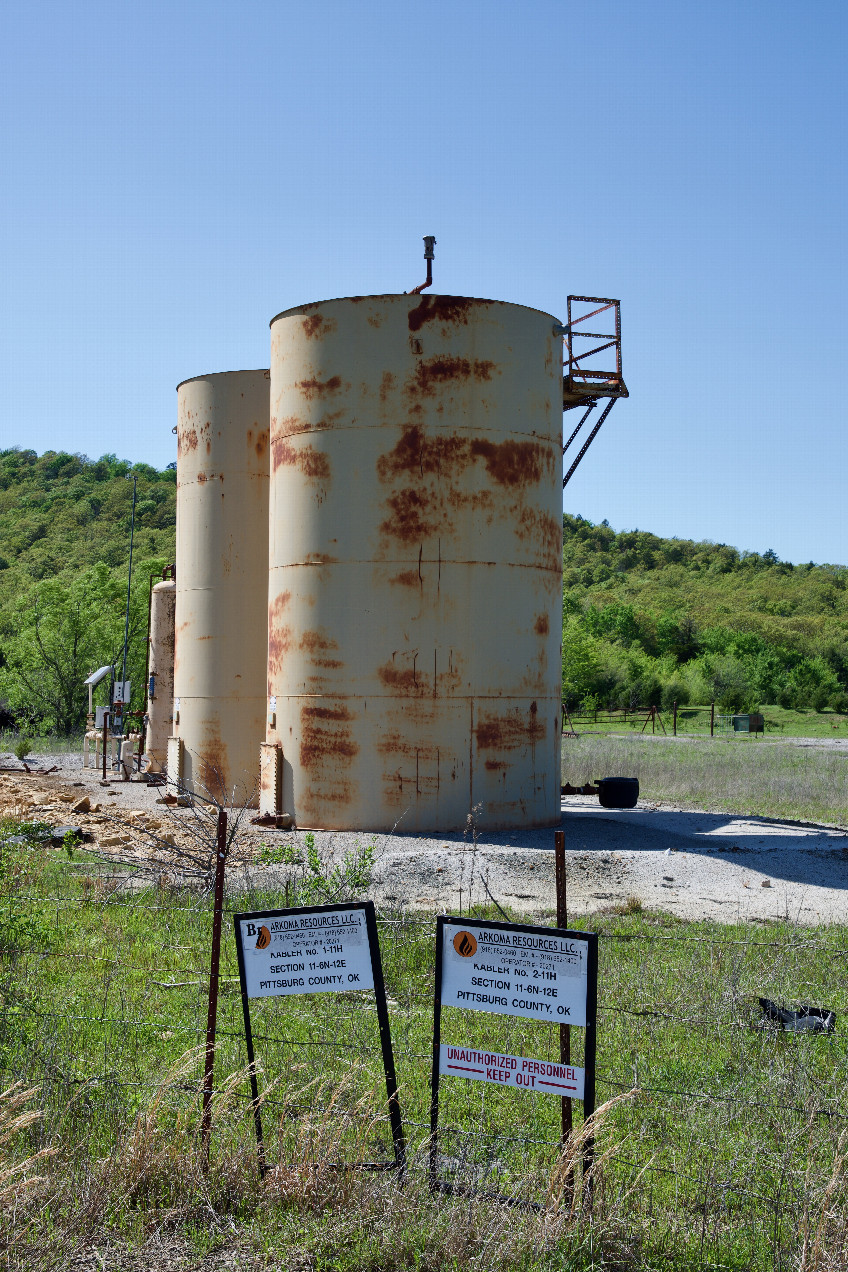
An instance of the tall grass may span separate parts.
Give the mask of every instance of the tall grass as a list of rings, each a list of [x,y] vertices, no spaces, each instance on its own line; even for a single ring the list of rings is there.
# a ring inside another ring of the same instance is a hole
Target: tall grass
[[[845,966],[848,928],[688,924],[648,912],[592,916],[579,922],[599,932],[598,1098],[608,1104],[595,1136],[600,1164],[590,1216],[560,1148],[560,1109],[557,1099],[446,1077],[440,1097],[440,1179],[538,1202],[538,1212],[429,1190],[427,1179],[434,944],[432,919],[400,912],[381,916],[380,937],[401,1105],[410,1143],[406,1186],[391,1171],[358,1169],[392,1159],[373,996],[319,994],[253,1002],[269,1175],[260,1177],[250,1104],[232,926],[225,927],[221,976],[218,1081],[208,1162],[199,1136],[211,905],[207,897],[163,880],[144,889],[113,863],[15,844],[9,835],[1,856],[0,917],[25,906],[34,926],[26,931],[6,920],[0,963],[0,1070],[41,1088],[27,1101],[42,1117],[16,1127],[0,1166],[13,1179],[43,1175],[40,1197],[24,1190],[0,1222],[8,1238],[0,1267],[18,1272],[71,1265],[74,1252],[144,1243],[152,1231],[203,1253],[212,1243],[238,1242],[240,1266],[326,1267],[342,1272],[452,1269],[537,1270],[733,1268],[741,1272],[848,1272],[844,1128],[848,1097]],[[556,1060],[558,1026],[444,1007],[443,1041]],[[757,995],[789,1004],[804,1001],[832,1007],[839,1019],[834,1035],[790,1035],[763,1026]],[[228,898],[231,910],[275,908],[283,896],[257,891]],[[583,1030],[572,1030],[573,1059],[581,1064]],[[44,1148],[56,1148],[55,1157],[32,1160]]]
[[[839,752],[779,743],[738,745],[735,741],[681,739],[584,736],[562,740],[562,780],[576,786],[606,775],[637,776],[642,798],[674,802],[686,807],[818,821],[841,825],[848,823],[848,755]]]

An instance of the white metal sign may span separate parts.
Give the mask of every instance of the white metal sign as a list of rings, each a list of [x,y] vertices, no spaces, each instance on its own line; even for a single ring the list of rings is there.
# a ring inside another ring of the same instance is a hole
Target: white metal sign
[[[244,955],[245,987],[248,998],[269,996],[374,989],[374,981],[365,912],[360,908],[337,908],[324,912],[295,912],[239,919],[241,947]]]
[[[458,921],[443,924],[441,1004],[585,1027],[587,1019],[588,955],[586,943],[578,939],[502,925],[482,925],[471,922]]]
[[[446,1044],[441,1044],[439,1051],[439,1074],[489,1082],[524,1090],[538,1091],[582,1100],[584,1093],[584,1069],[570,1065]]]
[[[126,705],[130,703],[131,699],[131,681],[115,682],[113,694],[113,703]]]

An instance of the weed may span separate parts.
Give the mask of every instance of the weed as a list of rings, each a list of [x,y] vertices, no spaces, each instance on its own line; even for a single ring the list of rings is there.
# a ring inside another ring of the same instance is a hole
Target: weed
[[[613,914],[624,915],[639,913],[643,910],[643,902],[637,895],[629,895],[625,900],[614,905],[609,908],[608,912]]]
[[[295,906],[339,903],[363,897],[371,884],[378,845],[373,841],[363,846],[357,841],[352,849],[347,849],[339,862],[334,863],[331,854],[323,854],[317,845],[314,832],[306,832],[302,844],[289,841],[279,844],[263,844],[258,859],[260,865],[284,866],[285,872],[281,881],[287,906]]]

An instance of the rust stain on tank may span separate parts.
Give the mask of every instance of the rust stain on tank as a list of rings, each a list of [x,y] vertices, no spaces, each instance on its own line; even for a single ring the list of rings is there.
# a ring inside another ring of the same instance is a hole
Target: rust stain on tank
[[[209,726],[208,733],[199,747],[197,764],[202,784],[213,798],[225,797],[229,784],[229,769],[226,745],[220,735],[219,729],[216,724]]]
[[[444,434],[428,435],[421,426],[416,424],[404,428],[399,440],[389,453],[380,457],[377,462],[377,476],[384,484],[398,476],[411,474],[422,477],[426,474],[456,472],[468,465],[468,442],[461,438]]]
[[[303,319],[302,324],[304,332],[307,338],[311,339],[328,335],[335,331],[337,327],[337,322],[331,318],[325,318],[322,314],[318,313]]]
[[[418,588],[422,585],[422,579],[418,572],[414,570],[402,572],[388,580],[390,584]]]
[[[542,614],[537,617],[534,627],[535,632],[540,636],[546,636],[549,632],[549,619],[547,614]]]
[[[276,438],[272,447],[273,471],[285,466],[297,467],[307,478],[327,481],[330,477],[330,465],[328,456],[309,445],[298,447],[293,446],[283,438]]]
[[[314,779],[317,771],[329,769],[328,777],[335,775],[339,769],[349,768],[359,752],[359,745],[353,740],[349,726],[349,717],[342,714],[347,708],[339,708],[339,714],[327,717],[315,716],[315,706],[304,705],[301,709],[301,719],[300,762],[304,769],[311,770]]]
[[[407,391],[414,396],[433,396],[439,387],[471,380],[482,382],[491,380],[496,364],[490,360],[471,360],[462,357],[445,355],[417,363],[414,373],[406,383]]]
[[[535,442],[519,442],[512,440],[496,443],[483,439],[474,439],[470,444],[472,457],[483,459],[487,470],[493,479],[503,486],[523,486],[539,483],[552,464],[551,448]]]
[[[319,667],[331,669],[342,667],[344,662],[329,655],[333,652],[338,650],[338,642],[319,631],[307,631],[302,634],[299,644],[300,650],[309,654],[314,665]]]
[[[396,376],[389,371],[385,371],[382,376],[379,393],[380,401],[384,404],[389,394],[395,387],[396,383]]]
[[[390,514],[380,525],[381,533],[405,543],[414,543],[435,533],[441,523],[439,519],[433,519],[433,500],[429,494],[413,488],[405,488],[386,501]]]
[[[203,484],[207,481],[207,476],[205,472],[198,472],[196,479],[198,483]]]
[[[490,759],[485,761],[485,769],[489,771],[505,771],[511,766],[505,761],[492,760]]]
[[[269,437],[268,430],[263,430],[258,435],[254,444],[254,451],[258,458],[262,459],[268,449]]]
[[[342,388],[341,376],[335,375],[324,381],[314,378],[297,382],[296,386],[307,400],[312,400],[323,396],[327,394],[336,392]]]
[[[338,420],[344,417],[348,413],[343,409],[333,412],[328,412],[319,419],[306,426],[315,430],[328,429],[333,427]]]
[[[302,718],[338,721],[349,721],[355,718],[346,706],[341,705],[337,707],[304,706],[302,710]]]
[[[178,457],[184,453],[187,454],[196,449],[198,444],[198,435],[196,429],[192,428],[189,430],[178,432],[177,439],[177,447]]]
[[[476,302],[471,298],[432,295],[424,296],[418,306],[409,311],[408,324],[410,332],[418,332],[424,324],[435,321],[444,324],[458,324],[467,325],[469,312]]]
[[[328,805],[337,805],[345,807],[354,803],[358,794],[358,787],[356,783],[336,780],[329,782],[321,776],[321,785],[317,789],[311,785],[306,787],[302,798],[303,818],[305,824],[320,825],[326,826],[327,821],[326,814]],[[330,826],[331,830],[339,827]]]
[[[284,624],[283,617],[285,611],[291,600],[291,591],[285,591],[279,594],[269,606],[268,631],[268,652],[269,672],[273,675],[279,674],[282,668],[284,658],[292,646],[292,630],[290,626]]]
[[[560,574],[562,569],[562,524],[556,517],[544,512],[539,513],[530,508],[523,508],[517,519],[513,519],[513,527],[519,539],[530,542],[535,546],[541,549],[539,553],[546,563],[543,568],[552,570]]]
[[[271,424],[271,433],[276,439],[276,435],[284,437],[297,433],[310,430],[311,425],[297,416],[290,416],[277,420],[276,417],[272,417]]]
[[[527,714],[517,709],[500,716],[491,716],[481,721],[475,730],[478,750],[495,749],[510,750],[542,741],[545,736],[545,726],[538,718],[537,704],[533,702]]]
[[[377,674],[381,682],[385,687],[402,696],[424,696],[432,693],[432,679],[420,669],[414,659],[412,666],[397,666],[393,660],[377,668]]]
[[[409,737],[396,730],[393,730],[380,734],[376,747],[378,754],[395,757],[414,755],[416,749],[414,743],[410,741]],[[391,775],[384,774],[384,779]]]

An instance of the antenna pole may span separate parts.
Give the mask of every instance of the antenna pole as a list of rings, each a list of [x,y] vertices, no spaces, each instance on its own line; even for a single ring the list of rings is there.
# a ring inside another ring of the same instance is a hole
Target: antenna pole
[[[133,474],[133,495],[131,517],[131,529],[127,594],[123,651],[121,686],[121,695],[123,701],[126,673],[131,585],[134,535],[134,519],[136,506],[137,486],[137,476]],[[122,709],[121,715],[122,733],[124,730],[123,717],[124,713]],[[122,702],[122,708],[127,705]]]

